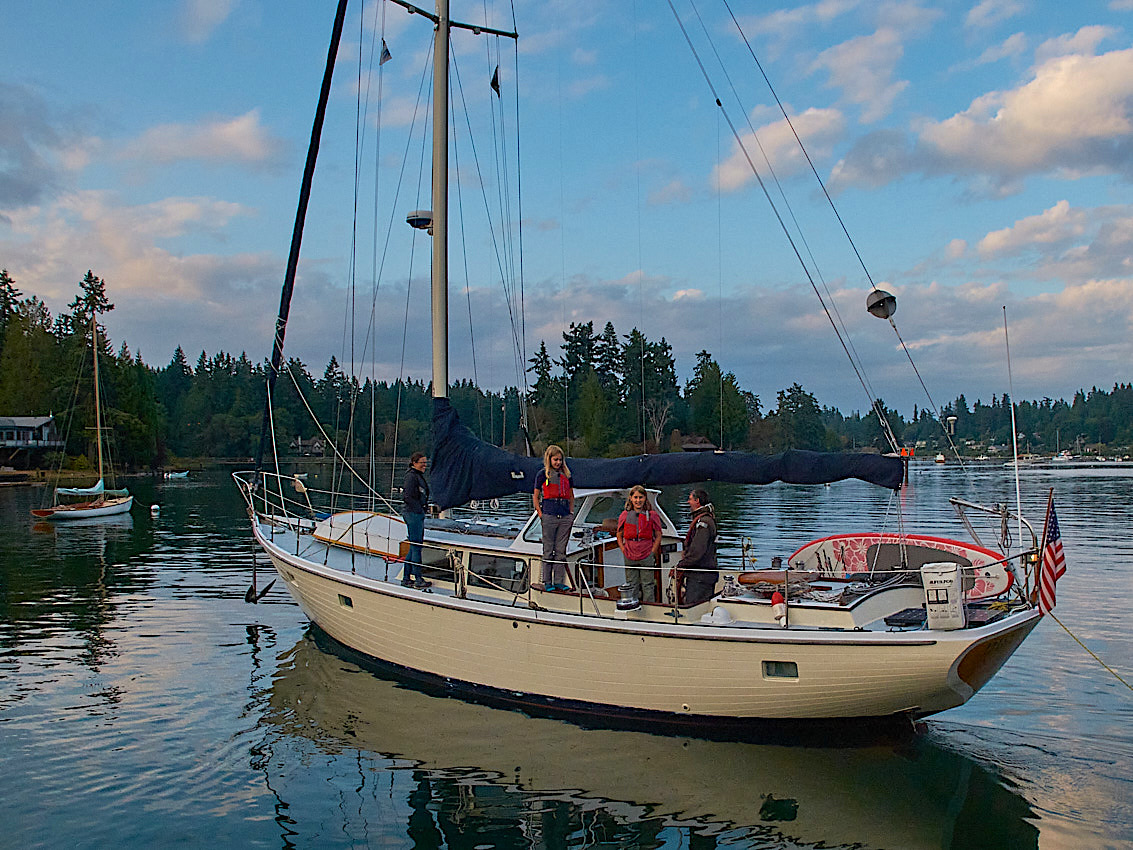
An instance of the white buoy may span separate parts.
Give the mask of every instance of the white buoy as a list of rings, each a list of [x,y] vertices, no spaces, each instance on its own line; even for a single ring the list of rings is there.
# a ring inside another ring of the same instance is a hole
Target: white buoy
[[[151,504],[150,509],[151,516],[157,517],[160,512],[160,508],[158,504]]]

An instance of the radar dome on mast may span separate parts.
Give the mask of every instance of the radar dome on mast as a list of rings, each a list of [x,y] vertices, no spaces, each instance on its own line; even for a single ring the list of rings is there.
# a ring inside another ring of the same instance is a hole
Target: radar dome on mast
[[[895,296],[886,291],[874,288],[868,295],[866,304],[868,312],[872,315],[882,319],[889,319],[895,314],[897,307],[897,302]]]

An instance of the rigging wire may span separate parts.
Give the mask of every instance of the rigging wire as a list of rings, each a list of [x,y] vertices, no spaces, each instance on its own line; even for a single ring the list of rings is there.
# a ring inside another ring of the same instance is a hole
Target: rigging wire
[[[638,33],[638,11],[637,0],[634,0],[633,12],[634,16],[633,38],[634,68],[639,70],[634,75],[634,102],[635,156],[636,224],[638,263],[638,298],[639,322],[644,328],[644,267],[642,237],[641,173],[642,167],[640,113],[640,67]],[[640,416],[642,440],[642,455],[647,454],[647,438],[646,421],[647,399],[645,375],[646,346],[644,332],[639,337]]]
[[[819,174],[789,115],[752,47],[750,42],[728,1],[722,1],[738,32],[781,112],[809,166],[873,290],[878,292],[878,288],[858,248],[828,191],[826,184]],[[903,339],[891,315],[888,320],[898,339],[900,347],[907,357],[951,448],[963,467],[963,460],[944,424],[941,413],[914,361],[910,350]],[[885,421],[884,411],[875,403],[876,412],[880,420]],[[871,392],[871,402],[877,397]]]
[[[863,388],[871,399],[871,406],[876,407],[866,383],[861,369],[850,354],[845,337],[837,325],[819,289],[809,268],[801,254],[797,243],[786,224],[778,207],[772,198],[766,184],[743,143],[735,125],[720,99],[715,86],[672,0],[666,0],[703,76],[712,93],[715,102],[736,140],[772,211],[790,246],[801,266],[827,317]],[[885,417],[879,416],[883,430],[891,444],[893,451],[898,451],[898,445]]]
[[[458,64],[454,55],[452,64],[453,74],[463,107],[469,135],[469,141],[480,186],[497,266],[504,291],[513,343],[518,350],[520,343],[520,329],[517,313],[513,281],[507,271],[506,254],[506,241],[501,234],[498,238],[491,208],[488,202],[488,193],[471,124],[470,113],[464,91]],[[517,369],[523,369],[517,363]]]
[[[377,103],[375,122],[373,207],[373,224],[371,236],[371,316],[363,341],[363,359],[373,336],[375,351],[377,342],[374,324],[375,308],[379,284],[378,267],[378,203],[380,195],[382,120],[384,113],[384,61],[379,56]],[[377,357],[370,357],[369,480],[376,481],[377,474],[376,415]],[[386,18],[387,3],[380,2],[375,4],[375,19],[377,15],[377,9],[381,9],[381,24],[373,26],[375,42],[379,37],[385,50]],[[372,78],[371,74],[367,81],[367,108],[369,104],[369,85]],[[373,44],[371,52],[371,69],[373,66]],[[372,509],[376,506],[372,500],[368,505]]]
[[[396,397],[394,435],[392,450],[392,457],[396,460],[400,431],[400,419],[405,381],[405,359],[409,318],[410,298],[412,290],[413,270],[418,233],[414,231],[410,250],[409,269],[406,287],[405,308],[402,335],[398,382],[398,389]],[[428,148],[428,131],[429,121],[428,114],[422,123],[421,151],[419,160],[417,194],[417,203],[420,204],[422,185],[424,180],[426,152]],[[392,496],[396,475],[391,475],[390,490]],[[433,51],[429,49],[426,59],[426,68]]]
[[[515,105],[516,201],[518,220],[517,230],[519,265],[521,351],[518,366],[519,375],[524,390],[519,398],[520,421],[524,434],[525,449],[530,456],[531,448],[527,403],[529,392],[526,364],[527,358],[525,308],[524,224],[523,211],[522,160],[519,85],[518,38],[512,38],[514,76],[516,88],[514,100]],[[512,15],[512,31],[518,32],[514,0],[510,4]]]

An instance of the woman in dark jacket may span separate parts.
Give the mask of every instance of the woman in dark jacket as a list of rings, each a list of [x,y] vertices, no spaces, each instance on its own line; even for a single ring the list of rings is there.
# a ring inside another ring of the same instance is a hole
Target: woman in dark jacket
[[[428,459],[423,452],[414,452],[410,459],[410,464],[405,477],[402,490],[403,502],[402,515],[407,527],[407,535],[410,545],[403,572],[401,584],[406,587],[413,586],[420,590],[430,586],[431,582],[424,580],[422,572],[422,549],[425,513],[429,500],[429,489],[424,473],[427,466]]]

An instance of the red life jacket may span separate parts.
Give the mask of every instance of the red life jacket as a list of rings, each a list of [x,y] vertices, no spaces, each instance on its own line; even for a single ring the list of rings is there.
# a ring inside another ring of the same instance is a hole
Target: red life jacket
[[[629,540],[636,540],[647,539],[652,541],[654,528],[650,510],[638,512],[637,522],[632,524],[627,521],[622,526],[624,539]]]
[[[572,496],[572,490],[569,478],[564,474],[560,473],[556,483],[545,480],[542,486],[542,495],[544,499],[570,499]]]

